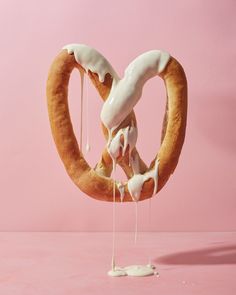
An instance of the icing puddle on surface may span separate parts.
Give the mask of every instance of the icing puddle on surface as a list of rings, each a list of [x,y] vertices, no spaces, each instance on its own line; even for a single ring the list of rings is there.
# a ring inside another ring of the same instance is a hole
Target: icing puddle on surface
[[[117,267],[119,266],[114,267],[114,269],[109,271],[108,274],[108,275],[113,277],[128,276],[134,276],[139,277],[155,275],[159,276],[158,272],[155,270],[155,266],[149,264],[147,265],[132,265],[125,267]]]
[[[101,113],[101,120],[107,129],[109,137],[107,144],[107,150],[111,157],[113,164],[111,176],[113,179],[113,197],[112,238],[112,268],[107,274],[112,277],[129,276],[141,277],[145,276],[158,275],[149,256],[149,264],[145,265],[132,265],[125,267],[116,266],[115,259],[116,223],[116,212],[115,191],[117,186],[120,193],[120,199],[122,203],[125,194],[125,184],[126,186],[135,204],[135,219],[134,242],[136,246],[138,230],[138,203],[144,182],[152,178],[154,182],[153,196],[156,194],[158,187],[158,174],[159,158],[155,159],[154,166],[144,174],[140,174],[140,169],[137,154],[132,156],[132,151],[135,147],[138,135],[138,131],[133,122],[128,126],[124,128],[120,128],[113,137],[113,133],[130,113],[142,95],[142,88],[147,80],[162,72],[169,61],[170,55],[166,52],[157,50],[153,50],[145,53],[136,58],[126,69],[124,77],[121,80],[108,61],[98,52],[92,48],[82,44],[72,44],[64,47],[70,54],[74,54],[76,60],[84,68],[86,72],[90,71],[98,74],[99,81],[103,82],[107,73],[110,73],[113,79],[112,86],[109,95],[104,104]],[[129,147],[129,165],[132,169],[133,175],[126,184],[120,182],[115,180],[116,161],[120,154],[123,156]],[[83,132],[84,78],[84,72],[81,76],[81,98],[80,105],[81,109],[80,116],[80,147],[82,152],[83,141],[82,143]],[[87,153],[90,149],[89,134],[89,122],[88,115],[89,111],[87,77],[86,80],[86,95],[85,99],[86,115],[86,139],[85,150]],[[149,201],[149,226],[150,228],[151,201]],[[123,143],[120,139],[123,138]]]

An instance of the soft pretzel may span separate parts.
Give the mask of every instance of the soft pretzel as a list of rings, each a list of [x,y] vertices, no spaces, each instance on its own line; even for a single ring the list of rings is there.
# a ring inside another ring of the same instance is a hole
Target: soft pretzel
[[[48,111],[53,137],[59,154],[67,172],[75,184],[85,193],[89,196],[99,200],[113,201],[114,181],[110,176],[115,162],[122,167],[128,178],[128,182],[124,184],[115,181],[115,201],[122,201],[144,200],[151,197],[156,193],[160,191],[176,168],[181,151],[185,136],[187,109],[187,83],[184,71],[178,61],[166,53],[159,51],[151,51],[144,54],[132,62],[126,70],[124,79],[120,79],[105,58],[95,50],[85,45],[71,45],[65,47],[54,60],[50,69],[47,84]],[[89,166],[85,159],[77,142],[72,125],[68,105],[68,86],[71,73],[75,68],[79,70],[81,75],[87,74],[98,91],[105,103],[101,115],[103,131],[108,142],[103,152],[99,162],[94,169]],[[133,108],[141,96],[142,88],[146,80],[157,75],[164,80],[167,93],[167,101],[163,124],[161,144],[160,149],[149,167],[144,163],[135,147],[137,124]],[[137,80],[130,72],[137,70]],[[112,98],[116,102],[116,107],[112,108]],[[138,65],[141,64],[141,71]],[[136,98],[132,92],[135,92]]]

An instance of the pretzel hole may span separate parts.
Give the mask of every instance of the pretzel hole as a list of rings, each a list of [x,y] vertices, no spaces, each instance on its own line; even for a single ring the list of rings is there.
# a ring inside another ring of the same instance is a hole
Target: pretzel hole
[[[94,86],[91,82],[87,74],[84,74],[84,82],[83,111],[82,149],[84,157],[88,163],[91,167],[95,167],[99,159],[104,148],[104,137],[101,131],[100,124],[97,122],[100,122],[100,113],[103,103],[101,99],[99,94]],[[81,102],[80,104],[81,96],[81,86],[80,70],[74,69],[71,74],[69,83],[68,92],[68,101],[71,119],[73,128],[78,144],[80,144],[80,118]],[[89,142],[91,148],[90,152],[86,153],[87,132],[88,130]],[[86,109],[87,105],[88,100],[88,114]]]
[[[141,157],[148,166],[152,162],[160,147],[162,134],[163,124],[165,114],[166,106],[166,97],[167,97],[165,85],[163,80],[160,77],[156,76],[146,82],[143,88],[142,96],[140,100],[135,107],[135,113],[137,121],[138,133],[138,137],[136,146],[139,153]]]

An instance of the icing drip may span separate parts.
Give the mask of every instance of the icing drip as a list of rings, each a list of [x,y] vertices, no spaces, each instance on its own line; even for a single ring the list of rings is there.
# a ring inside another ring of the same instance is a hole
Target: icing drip
[[[151,210],[152,198],[149,198],[148,201],[148,231],[151,232],[151,212],[152,214]],[[150,252],[148,252],[148,259],[150,265],[151,263],[151,259]]]
[[[135,202],[135,229],[134,240],[135,246],[137,242],[138,230],[138,202]]]
[[[81,92],[80,109],[80,149],[82,153],[83,150],[83,145],[82,147],[83,137],[83,102],[84,86],[84,75],[82,72],[81,77]]]
[[[131,152],[135,146],[136,145],[137,137],[137,128],[133,126],[128,126],[128,127],[120,129],[117,133],[112,139],[110,135],[109,138],[107,148],[109,153],[114,161],[115,160],[120,156],[120,150],[123,157],[129,145],[129,154],[131,154]],[[121,138],[123,135],[123,143],[122,145]]]
[[[113,159],[113,163],[112,174],[114,180],[113,181],[113,202],[112,207],[113,205],[112,220],[113,218],[112,227],[112,233],[113,231],[112,238],[112,262],[111,260],[112,272],[115,268],[115,242],[116,224],[116,209],[115,192],[116,188],[115,177],[116,163]]]
[[[140,277],[154,275],[158,275],[158,274],[155,270],[155,266],[149,264],[147,265],[133,265],[125,267],[116,267],[112,270],[109,271],[108,274],[110,276],[116,277],[121,276],[138,276]]]
[[[87,153],[89,152],[91,148],[90,146],[89,129],[89,103],[88,86],[88,78],[86,75],[84,78],[85,82],[86,96],[85,94],[86,100],[86,142],[85,149]]]
[[[87,153],[88,152],[91,150],[91,147],[89,143],[87,141],[85,148]]]
[[[153,169],[149,171],[144,174],[134,174],[133,177],[128,180],[128,189],[134,201],[138,201],[140,197],[141,192],[144,182],[152,178],[154,182],[154,186],[153,195],[157,192],[158,184],[158,168],[159,162],[157,159],[155,162],[155,165]]]
[[[123,184],[119,182],[117,182],[117,186],[120,194],[120,201],[123,202],[125,190],[124,184]]]

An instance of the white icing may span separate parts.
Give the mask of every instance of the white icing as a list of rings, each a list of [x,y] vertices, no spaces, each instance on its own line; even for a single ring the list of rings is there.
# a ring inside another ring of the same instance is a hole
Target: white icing
[[[152,212],[151,208],[152,204],[152,198],[149,198],[148,201],[148,231],[150,232],[152,231],[151,224],[151,216]],[[148,259],[150,265],[151,263],[151,259],[150,252],[148,252]]]
[[[155,165],[153,169],[149,171],[144,174],[134,174],[133,177],[128,180],[128,189],[133,199],[133,201],[138,201],[140,197],[141,192],[144,182],[152,178],[154,182],[153,196],[157,191],[158,185],[158,168],[159,162],[157,159],[155,162]]]
[[[124,198],[125,192],[125,188],[124,184],[123,184],[119,182],[117,182],[117,186],[120,194],[120,200],[122,203]]]
[[[95,49],[83,44],[70,44],[63,47],[63,49],[67,49],[67,50],[69,54],[74,54],[76,61],[88,72],[89,70],[94,73],[98,73],[99,80],[100,82],[104,82],[105,78],[105,76],[108,72],[114,79],[119,79],[116,73],[110,64],[102,54],[101,54],[97,51]]]
[[[147,265],[133,265],[125,267],[116,267],[108,272],[108,275],[111,276],[115,277],[122,276],[136,276],[140,277],[153,275],[157,275],[157,273],[155,270],[155,266],[149,264]]]
[[[116,185],[115,179],[116,165],[116,161],[114,160],[113,159],[112,172],[111,174],[113,178],[113,202],[112,207],[113,205],[112,216],[112,259],[111,263],[112,269],[113,271],[115,268],[115,249],[116,231],[116,203],[115,199]]]
[[[85,148],[87,153],[88,152],[91,150],[91,147],[89,143],[87,141]]]
[[[140,98],[142,94],[142,89],[144,85],[147,80],[162,72],[167,64],[169,60],[170,56],[167,52],[157,50],[153,50],[145,53],[139,56],[126,68],[124,77],[120,80],[114,79],[111,90],[109,95],[103,106],[101,113],[101,119],[105,126],[109,129],[120,126],[120,124],[127,116],[132,110]]]
[[[116,160],[120,154],[120,150],[123,157],[129,145],[129,155],[135,146],[137,141],[137,128],[133,126],[128,126],[125,128],[123,128],[118,131],[116,135],[112,138],[110,136],[110,142],[108,141],[107,147],[108,151],[112,158],[112,159]],[[121,140],[121,136],[123,136],[123,145],[121,141]]]
[[[80,109],[80,149],[82,153],[83,150],[83,145],[82,147],[83,137],[83,102],[84,86],[84,75],[82,72],[81,77],[81,92]]]
[[[88,78],[86,74],[84,79],[85,81],[85,86],[86,94],[85,92],[86,102],[86,141],[85,148],[87,154],[91,149],[90,142],[89,130],[90,132],[89,127],[90,127],[89,120],[89,102],[88,85]]]
[[[138,230],[138,202],[135,202],[135,229],[134,234],[135,232],[134,237],[134,243],[136,246],[137,242]]]

